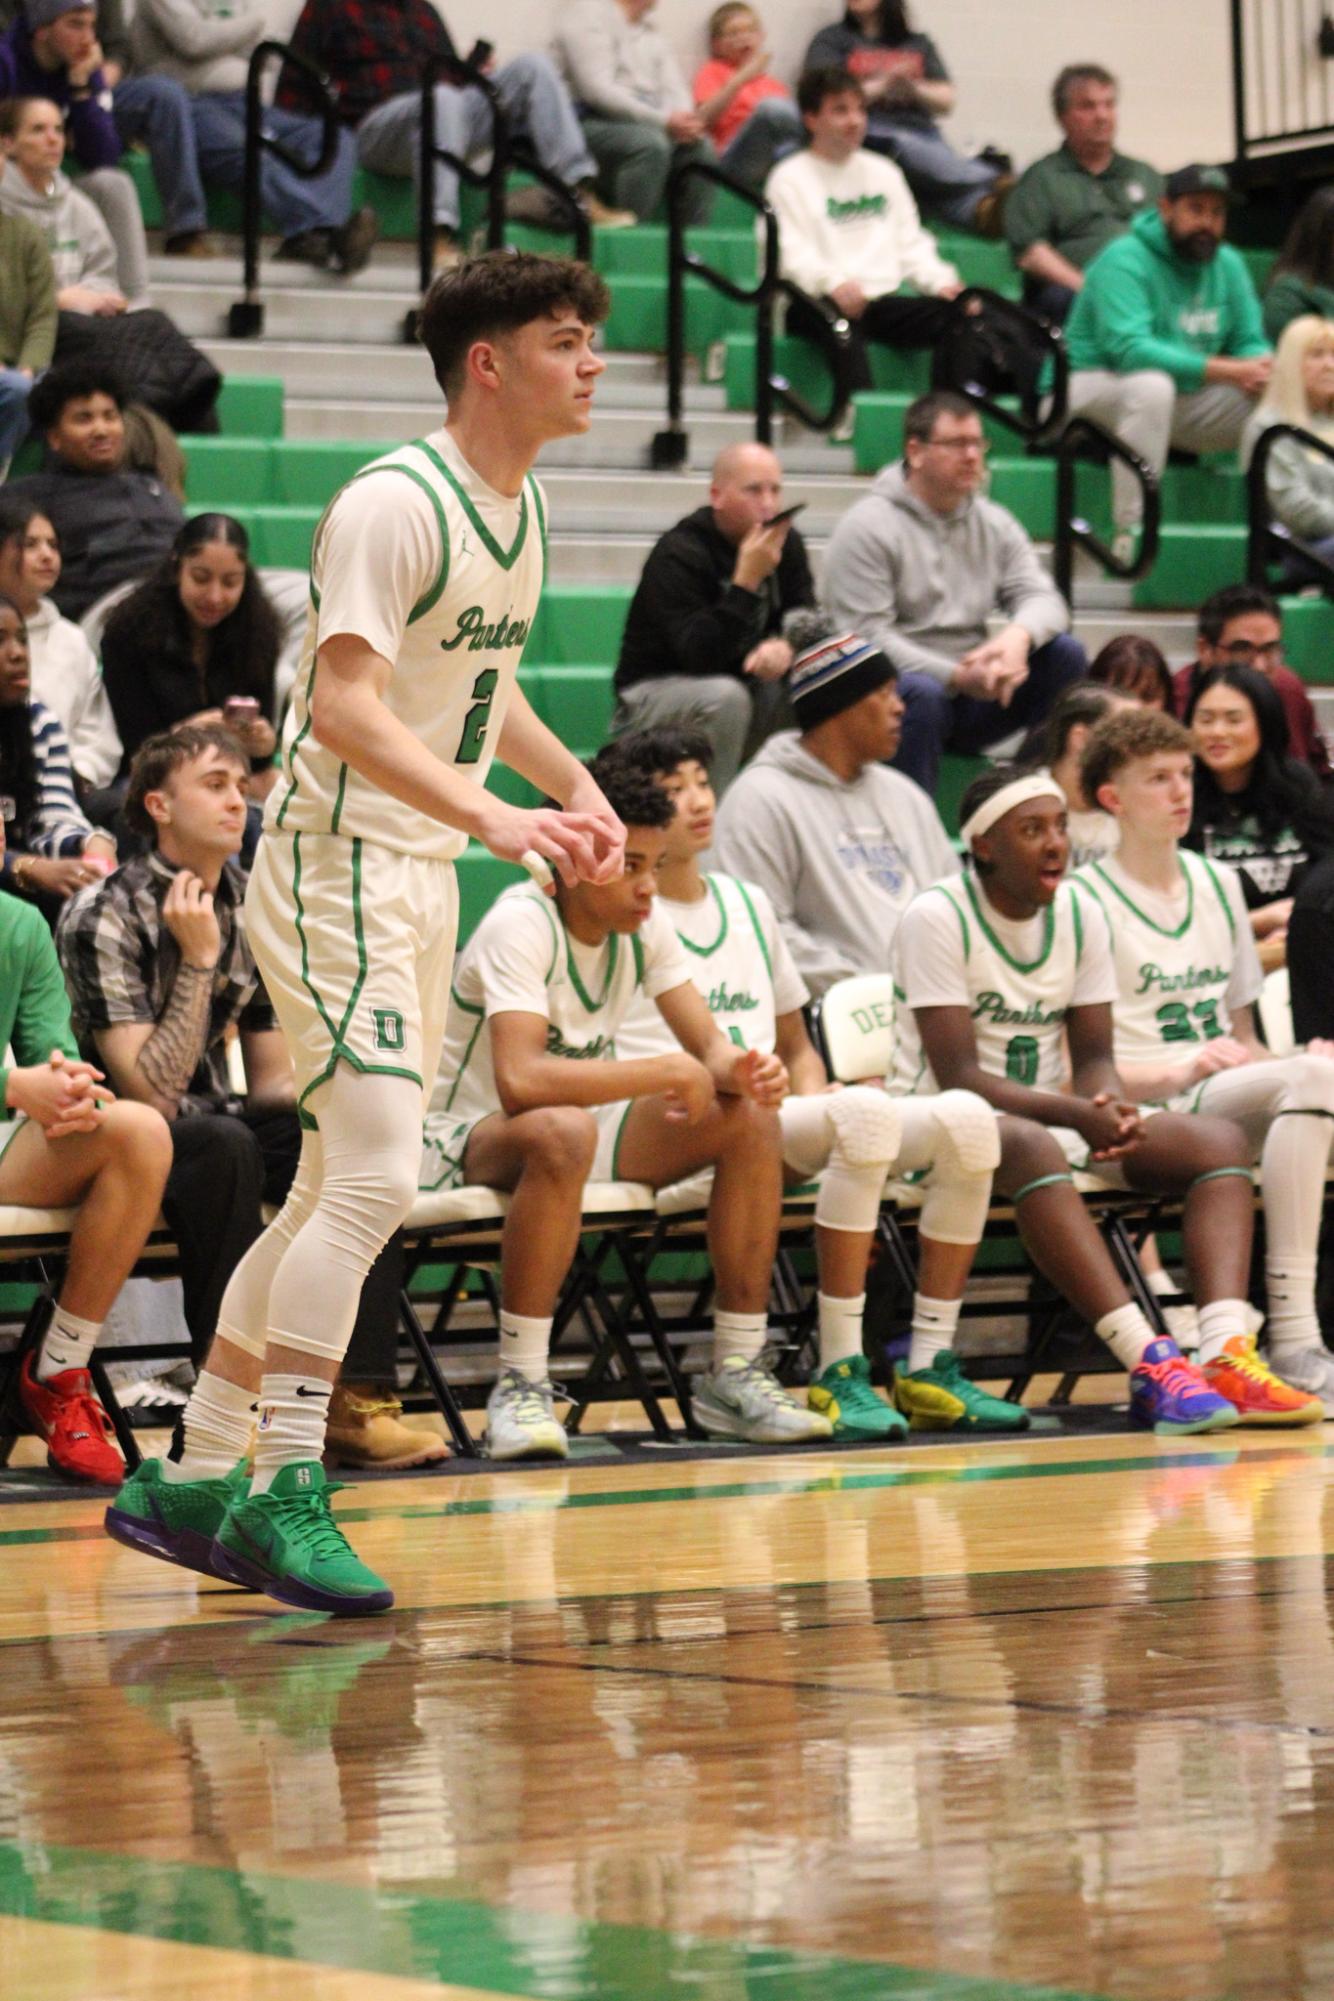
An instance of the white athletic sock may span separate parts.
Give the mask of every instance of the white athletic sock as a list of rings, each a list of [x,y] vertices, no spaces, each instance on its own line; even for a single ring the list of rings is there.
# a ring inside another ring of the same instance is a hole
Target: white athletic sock
[[[1171,1273],[1159,1266],[1145,1274],[1149,1289],[1160,1299],[1172,1297],[1180,1291],[1181,1287]]]
[[[748,1361],[757,1360],[763,1349],[767,1332],[767,1316],[764,1312],[753,1314],[737,1313],[715,1308],[713,1318],[713,1350],[711,1367],[716,1370],[729,1358],[738,1356]]]
[[[57,1305],[36,1359],[33,1372],[38,1382],[47,1382],[53,1375],[68,1369],[85,1370],[101,1331],[102,1323],[85,1320]]]
[[[501,1370],[514,1369],[528,1381],[536,1384],[546,1381],[548,1373],[552,1317],[521,1316],[502,1308],[499,1317],[499,1357]]]
[[[1225,1299],[1197,1307],[1199,1331],[1198,1363],[1203,1365],[1219,1357],[1223,1352],[1228,1341],[1238,1335],[1246,1336],[1249,1332],[1246,1302],[1240,1299]]]
[[[1140,1308],[1131,1301],[1105,1315],[1095,1324],[1094,1331],[1109,1347],[1120,1363],[1128,1370],[1133,1370],[1155,1338],[1153,1331]]]
[[[828,1296],[822,1290],[818,1295],[819,1354],[821,1371],[862,1352],[865,1293],[849,1298]]]
[[[179,1459],[167,1458],[163,1463],[164,1476],[170,1483],[224,1477],[247,1453],[257,1413],[257,1394],[205,1369],[199,1376],[184,1413],[182,1424],[183,1441]]]
[[[1267,1339],[1271,1357],[1323,1346],[1315,1304],[1317,1261],[1315,1255],[1295,1256],[1290,1253],[1285,1256],[1268,1255],[1266,1259],[1267,1319]]]
[[[266,1492],[279,1472],[288,1465],[319,1460],[323,1450],[332,1383],[320,1377],[265,1371],[261,1383],[252,1495]]]
[[[932,1367],[937,1353],[953,1347],[960,1317],[961,1301],[934,1299],[917,1291],[914,1295],[908,1367],[909,1373]]]

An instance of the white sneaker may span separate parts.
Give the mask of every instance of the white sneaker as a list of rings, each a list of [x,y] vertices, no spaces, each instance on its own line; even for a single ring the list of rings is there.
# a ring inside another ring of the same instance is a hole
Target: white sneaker
[[[516,1370],[505,1369],[493,1389],[487,1402],[486,1454],[499,1462],[541,1457],[564,1459],[568,1456],[569,1444],[565,1429],[553,1416],[553,1388],[549,1380],[535,1385]]]
[[[1306,1348],[1285,1352],[1280,1358],[1271,1352],[1265,1357],[1274,1374],[1291,1388],[1321,1397],[1326,1418],[1334,1418],[1334,1354],[1322,1346],[1318,1348]]]
[[[741,1356],[731,1356],[716,1369],[699,1378],[692,1397],[692,1415],[702,1430],[712,1435],[734,1437],[757,1443],[788,1443],[814,1441],[833,1437],[833,1426],[827,1418],[796,1401],[759,1359],[750,1362]]]

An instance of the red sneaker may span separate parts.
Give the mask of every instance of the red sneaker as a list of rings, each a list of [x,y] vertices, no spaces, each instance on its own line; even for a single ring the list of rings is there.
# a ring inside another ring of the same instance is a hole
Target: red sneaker
[[[1242,1425],[1299,1426],[1320,1422],[1324,1413],[1321,1398],[1289,1387],[1257,1356],[1253,1337],[1238,1335],[1229,1339],[1221,1353],[1201,1369],[1211,1388],[1235,1405]]]
[[[32,1374],[34,1353],[23,1360],[19,1382],[20,1401],[46,1442],[48,1463],[55,1469],[80,1480],[116,1487],[126,1478],[126,1468],[107,1415],[94,1393],[90,1373],[82,1369],[66,1369],[42,1383]]]

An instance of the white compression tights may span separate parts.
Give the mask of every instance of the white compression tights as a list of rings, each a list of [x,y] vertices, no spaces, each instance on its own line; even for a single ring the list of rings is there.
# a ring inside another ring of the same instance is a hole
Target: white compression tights
[[[1315,1256],[1324,1205],[1324,1180],[1334,1136],[1334,1060],[1300,1054],[1220,1072],[1206,1081],[1198,1103],[1201,1112],[1234,1120],[1247,1134],[1260,1165],[1268,1256]]]

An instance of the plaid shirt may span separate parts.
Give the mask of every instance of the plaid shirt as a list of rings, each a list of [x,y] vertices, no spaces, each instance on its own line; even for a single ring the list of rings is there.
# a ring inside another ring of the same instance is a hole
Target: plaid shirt
[[[428,57],[457,55],[446,28],[429,0],[306,0],[290,39],[291,46],[327,71],[339,90],[339,115],[345,124],[355,126],[371,111],[396,96],[420,90],[422,69]],[[310,100],[286,72],[280,79],[277,102],[286,109],[309,111]]]
[[[87,1057],[97,1061],[93,1033],[116,1025],[157,1023],[166,1006],[180,961],[180,949],[162,917],[162,904],[177,870],[157,853],[128,862],[101,883],[89,887],[70,900],[58,924],[57,945],[70,998],[75,1031]],[[246,1031],[271,1031],[277,1023],[245,936],[243,910],[244,879],[231,862],[225,866],[213,901],[222,941],[214,978],[206,1049],[180,1111],[214,1111],[235,1100],[228,1074],[224,1035],[233,1022]]]

